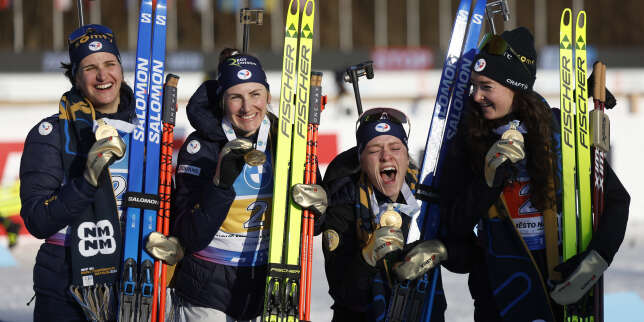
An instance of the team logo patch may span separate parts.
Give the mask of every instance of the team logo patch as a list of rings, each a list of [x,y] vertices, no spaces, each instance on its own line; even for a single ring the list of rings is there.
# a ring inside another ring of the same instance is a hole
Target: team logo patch
[[[324,231],[323,236],[323,244],[329,251],[333,251],[338,247],[340,240],[339,234],[334,230],[329,229]]]
[[[97,41],[96,41],[89,43],[88,48],[92,51],[96,51],[101,50],[103,46],[101,42]]]
[[[194,154],[200,151],[201,145],[199,141],[195,140],[191,140],[188,144],[187,148],[187,152],[191,154]]]
[[[384,133],[390,131],[391,128],[390,128],[389,124],[385,123],[378,123],[374,128],[377,132]]]
[[[52,124],[48,122],[45,121],[41,123],[38,129],[39,133],[40,134],[44,136],[48,135],[52,132],[53,128]]]
[[[237,77],[242,80],[246,80],[250,78],[251,78],[252,74],[249,70],[245,69],[243,69],[237,72]]]
[[[479,72],[485,69],[485,68],[487,64],[485,59],[484,58],[480,58],[475,64],[474,69],[475,72]]]

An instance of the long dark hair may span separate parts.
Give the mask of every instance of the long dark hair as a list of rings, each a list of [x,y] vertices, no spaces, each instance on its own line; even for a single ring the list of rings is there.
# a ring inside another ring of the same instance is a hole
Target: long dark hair
[[[68,78],[73,88],[75,85],[75,75],[73,75],[72,69],[72,65],[71,63],[67,63],[61,62],[61,66],[60,66],[64,71],[64,75]]]
[[[512,104],[513,109],[511,113],[500,119],[494,120],[487,120],[482,115],[479,105],[470,96],[469,105],[464,117],[464,128],[467,147],[471,156],[470,160],[471,166],[475,173],[483,173],[484,159],[488,150],[498,137],[492,130],[515,119],[520,120],[528,133],[524,135],[526,151],[527,170],[530,177],[532,190],[531,201],[536,208],[543,210],[553,206],[555,202],[550,196],[549,178],[553,178],[554,170],[557,160],[553,144],[552,126],[553,122],[551,110],[538,94],[532,92],[514,91],[514,96]],[[555,188],[558,184],[558,180],[554,180]]]

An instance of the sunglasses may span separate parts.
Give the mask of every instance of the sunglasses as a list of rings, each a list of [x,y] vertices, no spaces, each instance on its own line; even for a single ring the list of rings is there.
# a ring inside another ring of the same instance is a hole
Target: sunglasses
[[[94,35],[99,34],[103,34],[109,37],[113,37],[113,31],[109,28],[102,25],[94,24],[85,25],[75,30],[69,35],[68,40],[68,44],[71,44],[86,36],[94,34]]]
[[[374,108],[364,111],[359,117],[356,123],[356,131],[360,126],[361,124],[366,123],[376,122],[382,120],[389,120],[402,125],[408,137],[409,136],[410,120],[404,113],[392,108],[378,107],[379,108]]]
[[[507,42],[507,41],[500,36],[491,33],[487,33],[480,42],[479,49],[493,55],[500,56],[504,56],[508,53],[516,58],[520,63],[523,68],[529,75],[533,75],[523,61],[522,56],[517,53]]]

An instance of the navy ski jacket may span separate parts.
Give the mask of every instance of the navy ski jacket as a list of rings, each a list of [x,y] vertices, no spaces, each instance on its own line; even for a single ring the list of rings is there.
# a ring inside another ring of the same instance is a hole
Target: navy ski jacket
[[[189,135],[179,153],[173,208],[173,234],[179,238],[186,251],[186,255],[178,267],[173,280],[173,285],[182,299],[194,305],[216,309],[240,320],[252,319],[260,315],[263,308],[267,269],[267,265],[244,267],[237,267],[218,264],[191,255],[207,247],[223,223],[236,196],[233,188],[222,188],[214,185],[213,181],[220,150],[228,141],[221,126],[222,112],[217,97],[217,81],[209,80],[202,84],[192,96],[187,107],[188,119],[196,131]],[[278,122],[274,114],[268,113],[271,125],[267,150],[275,157],[276,133]],[[193,149],[189,152],[190,143],[198,142],[199,148],[197,152]],[[320,221],[316,220],[317,227]]]
[[[360,171],[357,148],[354,147],[336,156],[327,169],[325,175],[323,184],[329,196],[329,205],[322,228],[324,232],[323,250],[325,258],[325,269],[329,287],[329,293],[333,299],[334,321],[370,321],[370,317],[368,311],[374,300],[372,292],[372,285],[379,269],[371,266],[365,262],[361,254],[361,242],[357,230],[356,200]],[[452,240],[446,236],[439,237],[447,247],[449,260],[440,264],[445,266],[452,271],[461,272],[468,270],[467,266],[470,262],[457,256],[452,257],[451,253],[461,254],[468,251],[461,248],[470,246],[459,239]],[[439,273],[431,321],[443,321],[447,305],[443,290],[441,278]],[[401,229],[406,239],[411,220],[406,216],[402,216],[403,222]],[[337,244],[329,241],[328,235],[331,230],[334,237],[337,233]],[[376,195],[379,201],[385,197]]]
[[[91,206],[97,189],[90,184],[82,177],[68,178],[64,174],[62,157],[66,150],[61,145],[61,136],[65,134],[65,130],[59,127],[58,114],[43,119],[31,129],[26,139],[20,166],[20,179],[21,215],[28,231],[37,238],[46,239],[72,223],[86,208]],[[69,248],[45,242],[41,246],[38,252],[33,272],[34,288],[36,299],[34,314],[34,321],[86,321],[81,308],[72,298],[68,289],[72,281],[71,256]],[[96,119],[104,116],[129,122],[135,117],[132,90],[123,83],[118,112],[110,115],[103,115],[97,112]]]
[[[506,321],[511,314],[521,316],[531,321],[536,316],[551,322],[553,312],[556,320],[561,316],[561,307],[549,298],[547,286],[545,290],[540,290],[541,280],[548,281],[547,270],[544,250],[527,251],[521,238],[516,232],[511,221],[507,219],[487,219],[488,210],[497,202],[501,194],[502,188],[489,188],[483,179],[483,174],[471,171],[463,131],[459,131],[450,148],[442,174],[441,187],[441,225],[452,238],[472,241],[471,246],[461,253],[449,253],[450,259],[456,256],[467,260],[468,284],[475,305],[474,321]],[[594,249],[610,264],[624,238],[630,200],[629,195],[611,168],[606,164],[606,172],[605,211],[601,218],[599,227],[590,242],[589,249]],[[504,265],[513,269],[519,275],[531,278],[528,284],[521,282],[498,284],[493,281],[506,278],[498,275],[498,271],[494,269],[494,265]],[[555,141],[559,134],[559,109],[553,109]],[[506,255],[503,259],[496,257],[501,250]],[[474,236],[473,227],[478,224],[478,235]],[[557,141],[553,146],[558,149]],[[533,257],[533,261],[524,259]]]

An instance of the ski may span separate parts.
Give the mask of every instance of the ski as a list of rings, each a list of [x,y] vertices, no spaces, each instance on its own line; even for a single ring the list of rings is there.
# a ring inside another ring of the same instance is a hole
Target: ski
[[[443,156],[456,132],[466,97],[469,93],[467,89],[473,59],[477,52],[477,44],[485,11],[486,1],[478,0],[475,5],[468,25],[472,0],[462,0],[458,8],[447,53],[443,67],[436,100],[430,125],[420,172],[416,195],[421,202],[420,219],[420,236],[415,236],[410,232],[407,243],[422,238],[426,240],[435,238],[439,223],[438,195],[437,191],[438,183],[438,176]],[[416,320],[430,321],[432,312],[435,292],[441,268],[436,268],[416,281],[405,281],[394,286],[388,310],[388,321],[412,321]]]
[[[148,321],[152,310],[154,289],[153,280],[153,272],[154,260],[142,247],[149,233],[156,230],[156,215],[159,205],[158,190],[161,125],[160,121],[163,92],[163,79],[165,55],[166,0],[142,0],[140,9],[134,89],[137,125],[132,135],[132,143],[130,149],[128,189],[126,195],[126,221],[120,297],[119,321]]]
[[[129,171],[127,192],[140,194],[142,192],[143,172],[143,165],[145,146],[146,116],[147,116],[149,74],[151,49],[149,45],[152,38],[152,30],[151,19],[153,7],[151,1],[142,1],[140,9],[134,86],[135,106],[138,123],[133,132],[130,146],[128,171]],[[138,278],[138,256],[140,221],[140,208],[129,205],[130,195],[126,195],[126,222],[124,238],[124,249],[120,296],[119,321],[131,321],[135,320],[136,304],[136,297]]]
[[[431,216],[437,208],[438,195],[435,191],[437,169],[444,132],[446,127],[450,101],[457,75],[456,66],[460,57],[467,26],[470,8],[471,0],[461,0],[456,16],[448,51],[444,62],[429,130],[419,177],[416,194],[422,203],[421,212],[423,235],[423,239],[430,239],[436,234],[438,227],[438,216]]]
[[[578,203],[579,213],[580,251],[585,250],[590,242],[592,235],[592,217],[590,183],[591,170],[590,157],[589,119],[588,106],[587,70],[586,39],[586,12],[580,11],[577,16],[575,27],[575,52],[574,50],[576,89],[575,93],[576,109],[575,117],[576,121],[577,178],[579,197]]]
[[[290,186],[304,183],[307,143],[310,83],[312,60],[313,32],[315,12],[315,4],[314,0],[310,0],[305,2],[301,12],[301,19],[299,35],[299,44],[297,64],[297,85],[293,134],[292,139],[291,164],[289,184],[287,188],[289,200],[288,218],[285,244],[286,252],[286,266],[288,270],[285,283],[286,290],[285,294],[287,321],[295,321],[299,318],[300,280],[301,271],[299,266],[301,246],[302,209],[293,202],[290,197]]]
[[[276,159],[274,163],[274,187],[270,229],[269,246],[268,270],[262,321],[277,321],[284,318],[282,296],[284,285],[285,269],[282,261],[283,249],[283,239],[285,228],[285,220],[288,197],[287,193],[289,165],[291,143],[294,91],[296,82],[297,35],[299,28],[299,18],[300,12],[299,1],[291,0],[288,7],[288,13],[286,21],[280,94],[278,134],[276,152]]]
[[[269,245],[269,265],[262,318],[263,321],[296,321],[299,315],[300,247],[300,237],[302,221],[302,210],[292,202],[289,195],[290,187],[298,183],[303,183],[306,153],[308,113],[315,3],[313,0],[307,0],[301,8],[299,1],[290,0],[286,23],[282,75],[280,94],[279,119],[276,158],[274,166],[274,186]]]
[[[138,303],[140,313],[139,317],[140,321],[149,321],[152,309],[154,293],[154,258],[143,248],[149,234],[157,230],[156,223],[157,214],[159,210],[159,199],[158,195],[159,181],[160,155],[162,132],[163,127],[161,121],[163,102],[163,92],[165,61],[166,17],[167,11],[166,0],[157,0],[153,23],[154,23],[153,32],[150,77],[150,93],[147,117],[146,152],[145,163],[145,194],[156,197],[157,203],[155,207],[147,207],[143,209],[142,230],[139,253],[140,257],[140,279],[141,289],[139,295],[140,299]]]
[[[563,259],[564,261],[574,256],[577,252],[576,202],[575,197],[575,131],[573,104],[572,100],[573,90],[572,85],[573,79],[572,44],[572,11],[567,7],[563,12],[561,17],[560,36],[559,59],[560,87],[561,125],[562,180],[563,196],[562,208],[563,252]]]

